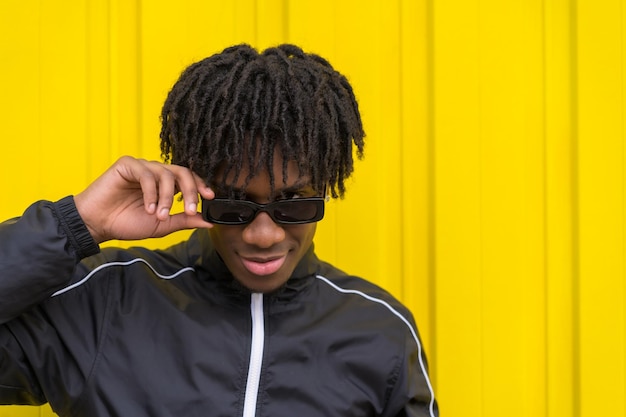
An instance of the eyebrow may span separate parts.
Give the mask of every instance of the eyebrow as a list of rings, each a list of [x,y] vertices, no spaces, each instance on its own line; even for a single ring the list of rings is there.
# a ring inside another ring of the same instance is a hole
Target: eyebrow
[[[300,180],[295,183],[291,185],[287,186],[283,188],[275,188],[275,193],[280,193],[300,191],[307,190],[305,189],[309,188],[313,191],[315,191],[314,187],[313,189],[313,184],[308,180]]]
[[[286,193],[301,191],[308,191],[307,188],[310,188],[312,192],[316,192],[310,180],[304,179],[298,179],[295,183],[281,188],[277,187],[274,188],[274,196],[279,196]],[[232,191],[233,193],[243,195],[250,195],[245,189],[238,187],[228,187],[224,188],[216,184],[214,190],[220,193],[226,193],[226,190]]]

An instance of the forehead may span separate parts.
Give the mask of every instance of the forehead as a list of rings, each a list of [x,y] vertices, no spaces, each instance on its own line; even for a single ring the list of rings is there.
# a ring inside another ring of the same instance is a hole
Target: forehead
[[[248,158],[244,158],[240,167],[230,166],[220,166],[216,172],[212,182],[214,187],[224,192],[234,191],[239,193],[243,192],[249,195],[271,195],[289,190],[300,190],[313,187],[310,175],[303,171],[295,160],[284,161],[281,153],[275,149],[269,168],[268,161],[257,161],[251,162]]]

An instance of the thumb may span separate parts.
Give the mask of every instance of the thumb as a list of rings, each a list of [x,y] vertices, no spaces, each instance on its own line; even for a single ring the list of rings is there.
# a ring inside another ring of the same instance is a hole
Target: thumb
[[[163,230],[163,235],[167,235],[167,234],[182,230],[192,229],[199,228],[212,228],[214,224],[204,221],[201,214],[197,213],[193,215],[189,215],[184,213],[177,213],[170,216],[167,222],[163,222],[163,226],[168,230]]]

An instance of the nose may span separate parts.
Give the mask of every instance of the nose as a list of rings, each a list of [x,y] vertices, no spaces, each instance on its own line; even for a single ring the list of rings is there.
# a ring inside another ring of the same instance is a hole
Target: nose
[[[263,212],[259,212],[251,223],[246,226],[243,232],[243,240],[247,243],[262,248],[268,248],[275,244],[285,240],[285,230],[279,225],[275,223],[267,213]]]

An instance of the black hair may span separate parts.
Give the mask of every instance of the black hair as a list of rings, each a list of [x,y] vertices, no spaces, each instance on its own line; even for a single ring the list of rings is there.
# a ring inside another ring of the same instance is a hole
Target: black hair
[[[246,183],[261,169],[268,169],[272,190],[275,182],[272,169],[274,150],[277,146],[283,158],[283,181],[285,180],[287,161],[297,161],[300,176],[310,175],[313,188],[320,191],[327,186],[332,198],[343,197],[345,190],[345,180],[352,174],[354,146],[358,158],[362,157],[365,136],[356,99],[349,81],[320,56],[303,52],[298,46],[286,44],[258,52],[247,44],[230,47],[219,53],[191,65],[184,71],[169,93],[162,110],[161,150],[164,161],[190,168],[210,184],[217,169],[224,169],[223,180],[230,174],[238,178],[244,159],[248,161],[249,174]]]

